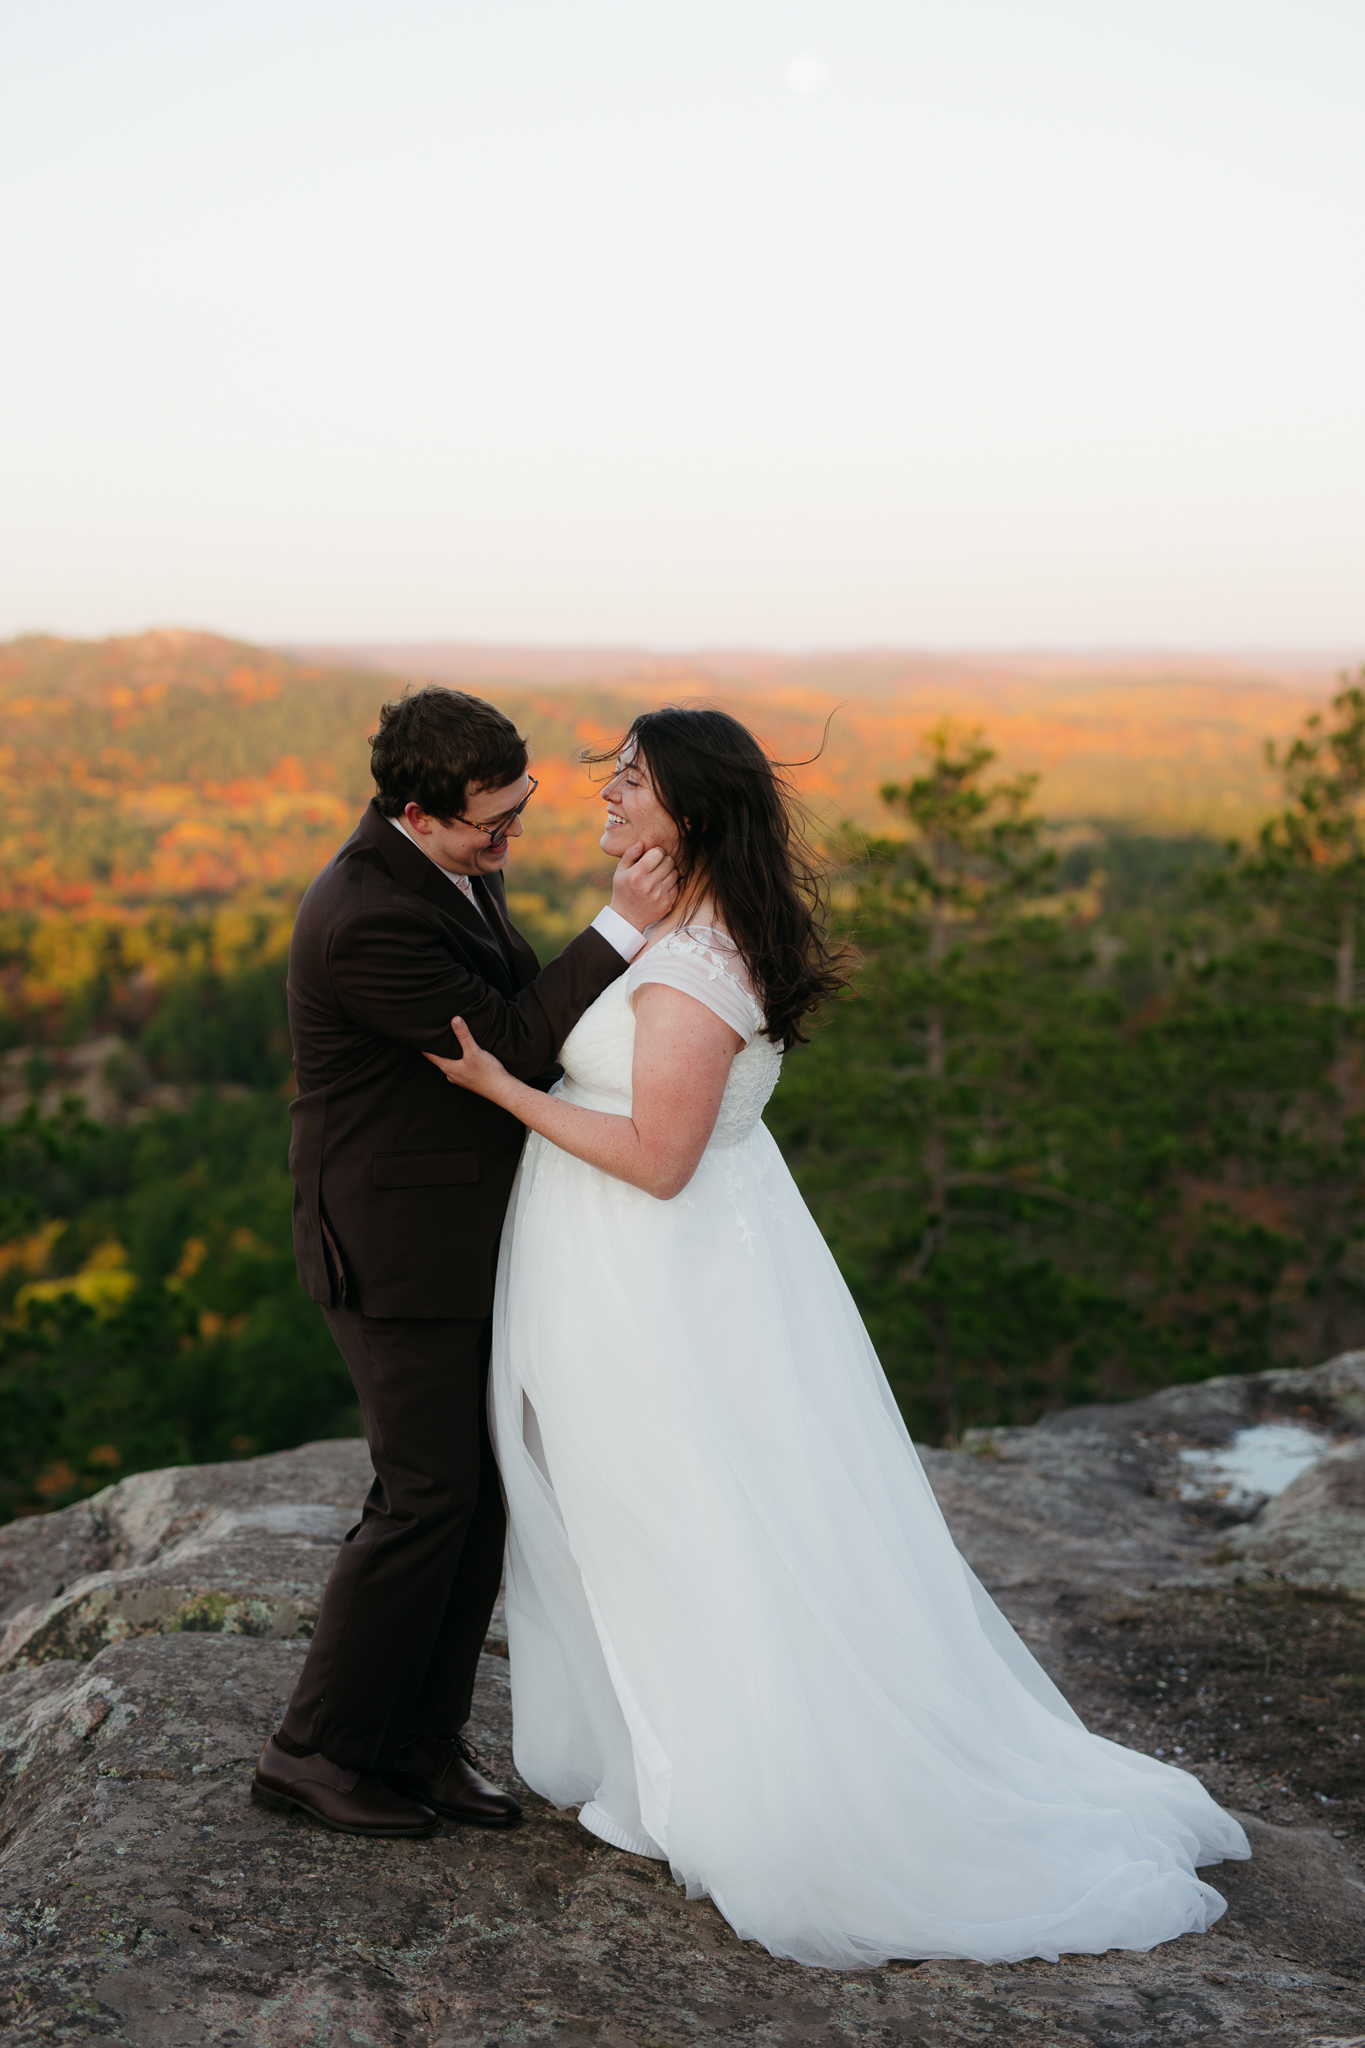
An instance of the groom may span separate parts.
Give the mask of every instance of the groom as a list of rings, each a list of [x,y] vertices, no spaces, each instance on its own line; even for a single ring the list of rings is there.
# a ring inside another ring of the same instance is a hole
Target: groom
[[[556,1077],[555,1052],[582,1013],[625,968],[677,891],[668,857],[634,848],[620,862],[609,907],[545,970],[508,920],[502,871],[535,785],[522,736],[495,707],[462,692],[432,686],[383,706],[370,758],[377,793],[353,834],[304,895],[290,949],[288,999],[298,1087],[293,1109],[294,1240],[301,1283],[319,1304],[355,1385],[376,1476],[359,1522],[346,1536],[324,1594],[316,1631],[280,1730],[264,1745],[252,1795],[272,1808],[301,1809],[334,1830],[376,1836],[427,1834],[441,1816],[501,1826],[518,1818],[517,1802],[482,1777],[461,1734],[503,1563],[504,1509],[485,1416],[492,1304],[499,1235],[525,1132],[513,1116],[445,1081],[422,1054],[460,1055],[449,1022],[456,1013],[513,1074],[547,1088]]]

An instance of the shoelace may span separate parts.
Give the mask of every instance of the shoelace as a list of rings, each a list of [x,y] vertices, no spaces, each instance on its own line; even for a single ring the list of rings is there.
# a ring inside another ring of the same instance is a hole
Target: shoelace
[[[432,1748],[453,1750],[458,1757],[472,1768],[481,1771],[483,1767],[481,1756],[477,1749],[461,1735],[453,1734],[425,1738]]]

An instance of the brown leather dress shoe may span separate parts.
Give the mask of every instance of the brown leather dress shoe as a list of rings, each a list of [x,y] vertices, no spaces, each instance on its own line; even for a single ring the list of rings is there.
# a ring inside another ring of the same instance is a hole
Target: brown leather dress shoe
[[[298,1758],[288,1755],[271,1737],[258,1759],[251,1790],[253,1801],[282,1812],[297,1809],[333,1831],[371,1837],[425,1837],[440,1825],[431,1806],[397,1794],[378,1775],[341,1768],[319,1754]]]
[[[401,1749],[395,1766],[383,1774],[388,1785],[449,1819],[495,1827],[511,1826],[520,1819],[522,1810],[517,1800],[488,1781],[479,1771],[477,1752],[460,1736],[418,1738]]]

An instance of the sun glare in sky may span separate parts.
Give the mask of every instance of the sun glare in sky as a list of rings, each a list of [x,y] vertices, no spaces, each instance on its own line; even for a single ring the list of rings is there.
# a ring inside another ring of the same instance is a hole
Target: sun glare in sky
[[[1365,642],[1365,122],[1365,9],[1358,0],[1152,0],[1138,8],[1068,0],[686,0],[525,0],[511,8],[454,0],[238,0],[229,8],[162,0],[23,0],[0,10],[0,631],[96,632],[178,621],[264,638],[445,638],[648,643],[1351,646]]]
[[[804,95],[818,91],[824,83],[825,77],[824,65],[818,56],[808,53],[793,57],[787,68],[787,81],[793,91]]]

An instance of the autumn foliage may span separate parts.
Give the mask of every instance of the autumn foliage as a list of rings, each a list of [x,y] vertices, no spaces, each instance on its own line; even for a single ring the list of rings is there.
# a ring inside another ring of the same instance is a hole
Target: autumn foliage
[[[509,878],[514,915],[547,954],[582,926],[599,899],[601,802],[578,750],[610,748],[638,709],[666,702],[722,703],[755,728],[830,834],[837,918],[861,954],[858,999],[832,1005],[809,1045],[791,1053],[767,1117],[859,1302],[911,1427],[927,1438],[1208,1374],[1307,1363],[1365,1339],[1365,987],[1356,962],[1365,898],[1365,675],[1330,700],[1331,676],[1240,676],[1225,665],[971,663],[870,656],[857,660],[605,663],[602,675],[483,674],[467,659],[458,680],[496,700],[528,734],[540,783]],[[297,897],[350,830],[369,795],[366,737],[401,677],[295,659],[201,635],[161,633],[93,645],[29,639],[0,648],[0,1035],[0,1515],[56,1507],[147,1465],[248,1455],[357,1425],[343,1367],[294,1276],[289,1240],[285,959]],[[107,1110],[90,1123],[62,1088],[81,1057],[96,1057]]]
[[[163,631],[93,643],[27,637],[0,647],[0,993],[10,1041],[89,1023],[99,1006],[119,1025],[153,1007],[158,989],[189,971],[227,971],[281,950],[298,895],[350,830],[370,792],[367,741],[381,700],[404,683],[364,668],[315,664],[203,634]],[[1326,694],[1323,676],[1242,674],[1224,664],[963,661],[872,657],[654,662],[600,681],[538,682],[531,657],[525,683],[472,671],[460,680],[496,700],[528,733],[540,786],[509,880],[535,935],[547,946],[563,941],[605,865],[597,849],[600,803],[577,752],[611,745],[638,710],[663,701],[719,702],[752,725],[779,760],[812,761],[793,777],[821,825],[881,826],[880,788],[901,775],[927,729],[947,712],[961,725],[984,723],[1005,768],[1042,773],[1050,816],[1138,821],[1158,829],[1250,833],[1270,811],[1277,781],[1262,752],[1265,735],[1287,735]]]

